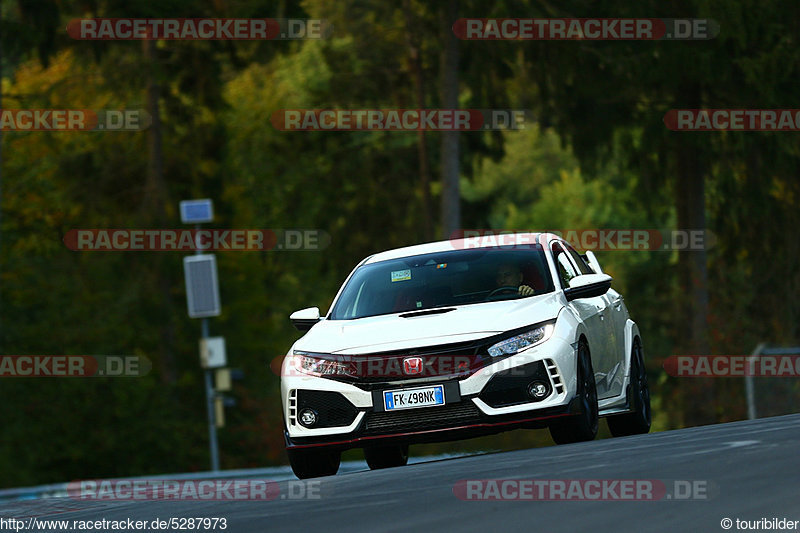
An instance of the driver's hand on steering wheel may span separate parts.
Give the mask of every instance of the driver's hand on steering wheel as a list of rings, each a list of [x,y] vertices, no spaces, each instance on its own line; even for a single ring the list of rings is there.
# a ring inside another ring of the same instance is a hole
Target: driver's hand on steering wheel
[[[534,294],[534,289],[527,285],[520,285],[518,293],[522,296],[530,296]]]

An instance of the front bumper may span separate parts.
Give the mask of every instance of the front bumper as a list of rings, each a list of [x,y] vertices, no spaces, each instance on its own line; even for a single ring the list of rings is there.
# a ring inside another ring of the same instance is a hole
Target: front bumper
[[[343,449],[362,447],[377,444],[438,442],[470,438],[520,428],[542,428],[557,419],[579,414],[578,402],[573,401],[576,382],[575,373],[575,347],[565,339],[554,336],[540,345],[483,367],[468,376],[445,376],[380,383],[348,383],[320,377],[284,373],[282,380],[282,396],[286,426],[284,432],[287,448],[332,447]],[[445,405],[385,412],[381,391],[420,387],[441,383],[445,388]],[[319,415],[317,424],[310,428],[302,425],[297,416],[306,408],[312,408]],[[531,381],[546,383],[547,396],[535,401],[526,392]]]

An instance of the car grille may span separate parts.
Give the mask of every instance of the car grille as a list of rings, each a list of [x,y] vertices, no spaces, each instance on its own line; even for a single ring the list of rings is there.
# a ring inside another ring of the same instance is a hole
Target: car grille
[[[347,356],[351,362],[360,364],[363,371],[357,376],[342,375],[326,376],[330,379],[351,383],[365,390],[378,390],[391,383],[400,383],[434,381],[441,381],[441,379],[464,377],[473,373],[493,360],[486,351],[486,339],[482,340],[395,351],[379,352],[366,355],[357,355]],[[417,375],[405,375],[403,360],[413,356],[419,356],[423,361],[424,372]]]
[[[365,416],[364,435],[398,433],[452,427],[481,421],[481,413],[472,401],[468,400],[439,407],[419,408],[393,412],[370,412]]]

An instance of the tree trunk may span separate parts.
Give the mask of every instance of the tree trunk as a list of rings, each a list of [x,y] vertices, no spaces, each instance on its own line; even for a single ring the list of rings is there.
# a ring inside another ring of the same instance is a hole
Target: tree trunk
[[[707,318],[709,302],[708,291],[707,254],[704,247],[698,250],[678,251],[679,300],[679,311],[677,325],[678,337],[686,340],[677,347],[685,354],[710,355]],[[706,230],[704,183],[706,171],[700,150],[695,143],[699,139],[687,137],[681,140],[676,152],[677,158],[676,200],[678,229],[683,231]],[[688,427],[716,422],[714,384],[713,379],[685,379],[686,383],[681,388],[684,394],[684,422]]]
[[[445,239],[449,238],[461,226],[460,213],[460,203],[459,132],[455,131],[442,133],[441,157],[442,161],[442,234]],[[442,59],[442,109],[458,109],[458,87],[459,42],[452,30],[452,24],[457,19],[458,7],[458,0],[448,0],[442,15],[442,30],[444,34],[444,49]]]
[[[167,192],[163,173],[162,126],[160,118],[160,85],[158,79],[158,60],[153,40],[143,40],[143,47],[146,75],[146,105],[152,121],[147,133],[148,155],[147,173],[143,198],[142,208],[146,224],[164,228],[166,221]],[[159,327],[159,368],[162,382],[173,383],[177,380],[176,363],[173,348],[175,344],[174,322],[166,319]],[[175,308],[172,301],[170,278],[164,272],[162,268],[158,268],[154,274],[156,276],[153,294],[159,294],[162,304],[159,308],[168,312]]]
[[[414,84],[415,100],[417,109],[423,109],[425,105],[423,72],[420,54],[420,47],[414,36],[413,28],[417,26],[414,23],[410,0],[403,0],[403,8],[406,24],[406,40],[409,51],[409,65]],[[426,132],[420,128],[417,132],[417,142],[423,217],[423,232],[424,240],[428,241],[433,240],[433,217],[431,207],[430,184],[431,179],[426,142]]]
[[[147,110],[151,117],[152,122],[147,132],[148,154],[148,163],[143,202],[143,209],[148,222],[164,223],[166,195],[163,174],[162,133],[159,104],[160,94],[160,86],[153,71],[157,68],[157,60],[154,42],[149,40],[143,40],[143,46],[147,75],[146,98]]]

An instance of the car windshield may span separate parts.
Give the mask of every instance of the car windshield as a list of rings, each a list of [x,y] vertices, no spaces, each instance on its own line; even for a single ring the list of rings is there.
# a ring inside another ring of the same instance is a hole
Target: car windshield
[[[530,245],[521,250],[518,245],[512,249],[482,249],[451,251],[413,256],[367,264],[358,268],[347,283],[330,316],[334,320],[347,320],[379,315],[527,297],[552,292],[554,288],[541,245]]]

